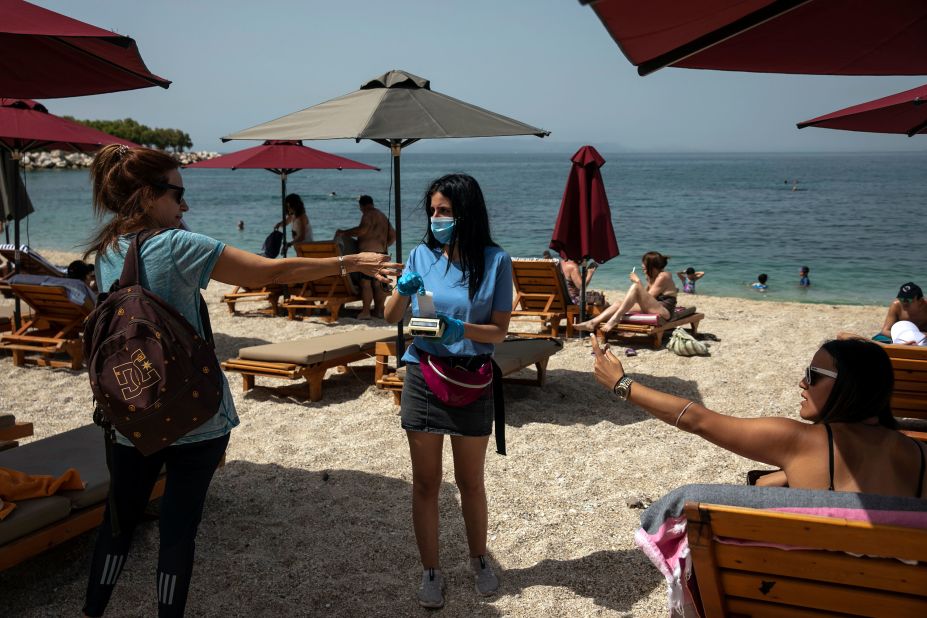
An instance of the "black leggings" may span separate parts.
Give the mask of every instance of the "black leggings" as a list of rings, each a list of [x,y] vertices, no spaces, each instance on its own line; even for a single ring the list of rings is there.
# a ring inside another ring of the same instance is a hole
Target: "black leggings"
[[[143,456],[136,448],[117,444],[113,446],[110,493],[113,493],[120,534],[113,536],[109,502],[98,535],[89,577],[84,613],[88,616],[102,616],[126,560],[135,528],[143,513],[162,467],[166,465],[166,484],[160,507],[160,545],[157,578],[158,615],[162,618],[183,615],[192,572],[197,528],[200,521],[209,484],[229,442],[229,434],[215,439],[168,447],[148,457]]]

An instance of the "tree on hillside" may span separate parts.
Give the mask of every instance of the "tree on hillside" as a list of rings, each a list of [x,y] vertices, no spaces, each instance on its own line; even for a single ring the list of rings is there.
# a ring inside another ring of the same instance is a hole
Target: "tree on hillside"
[[[168,128],[152,128],[142,124],[131,118],[115,120],[83,120],[66,116],[65,118],[72,121],[139,144],[164,150],[171,149],[175,152],[181,152],[185,149],[193,147],[192,140],[188,134],[178,129]]]

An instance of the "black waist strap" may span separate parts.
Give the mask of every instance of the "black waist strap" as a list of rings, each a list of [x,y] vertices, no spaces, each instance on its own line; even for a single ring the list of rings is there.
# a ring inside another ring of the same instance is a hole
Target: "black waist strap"
[[[496,362],[492,359],[493,375],[493,382],[492,387],[494,402],[495,426],[495,433],[497,453],[501,455],[506,455],[505,438],[505,409],[504,396],[502,382],[503,378],[502,371]]]
[[[826,430],[828,439],[829,473],[829,490],[834,492],[834,450],[832,430],[825,422],[824,426]]]

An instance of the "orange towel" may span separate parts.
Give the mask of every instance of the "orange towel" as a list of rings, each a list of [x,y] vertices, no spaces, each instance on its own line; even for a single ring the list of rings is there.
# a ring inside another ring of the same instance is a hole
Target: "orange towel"
[[[86,487],[76,470],[71,468],[57,478],[51,476],[37,475],[33,476],[14,470],[0,467],[0,522],[16,507],[10,500],[20,500],[50,496],[62,490],[80,490]]]

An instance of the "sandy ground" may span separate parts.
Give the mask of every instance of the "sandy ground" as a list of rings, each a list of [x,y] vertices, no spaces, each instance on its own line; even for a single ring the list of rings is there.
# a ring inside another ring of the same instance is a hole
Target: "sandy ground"
[[[303,401],[304,385],[258,380],[259,386],[286,385],[283,389],[259,388],[243,396],[238,375],[228,376],[242,422],[232,436],[226,465],[215,474],[199,533],[196,568],[188,608],[189,616],[424,616],[414,597],[420,573],[410,514],[410,467],[406,442],[391,396],[374,388],[372,359],[341,375],[330,371],[319,403]],[[489,547],[501,567],[502,589],[494,599],[481,599],[474,591],[467,567],[467,547],[448,443],[445,447],[445,482],[441,495],[441,557],[448,583],[446,616],[665,616],[663,579],[632,542],[641,511],[627,505],[638,498],[655,499],[679,485],[694,482],[742,483],[747,470],[757,465],[653,419],[594,383],[589,347],[574,339],[550,361],[546,387],[506,386],[508,457],[487,454],[486,477],[490,514]],[[814,305],[697,296],[694,303],[706,316],[699,331],[715,336],[710,357],[681,358],[666,350],[644,350],[624,363],[629,374],[642,383],[699,401],[716,410],[739,416],[797,415],[800,374],[820,343],[842,329],[864,333],[875,332],[885,314],[882,307]],[[0,575],[2,614],[10,616],[78,616],[94,537],[90,533]],[[37,439],[91,422],[90,393],[85,372],[42,368],[14,368],[8,354],[0,357],[0,408],[34,422]],[[306,337],[369,325],[345,316],[333,327],[315,319],[300,321],[256,316],[230,316],[218,299],[227,287],[214,284],[206,291],[220,359],[231,357],[242,346]],[[108,616],[154,616],[158,526],[148,523],[138,530],[132,556],[118,585]],[[55,263],[68,263],[70,255],[46,252]]]

